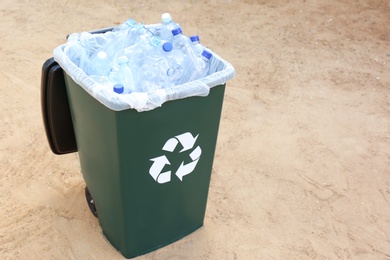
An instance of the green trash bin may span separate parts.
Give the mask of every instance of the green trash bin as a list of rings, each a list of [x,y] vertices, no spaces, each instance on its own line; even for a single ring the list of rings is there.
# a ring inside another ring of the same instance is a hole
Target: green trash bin
[[[193,97],[167,102],[161,107],[150,111],[138,112],[133,109],[114,111],[103,105],[77,84],[65,72],[65,79],[82,173],[97,210],[99,222],[104,234],[114,247],[126,257],[131,258],[151,251],[178,240],[202,226],[205,214],[209,186],[224,94],[225,84],[213,87],[207,97]]]
[[[147,93],[133,93],[129,95],[119,95],[104,87],[97,85],[66,56],[67,43],[54,49],[54,58],[60,67],[43,75],[43,95],[42,104],[44,119],[49,141],[62,149],[51,149],[59,155],[78,150],[82,174],[87,186],[86,193],[92,212],[98,216],[99,223],[106,238],[125,257],[130,258],[147,253],[171,243],[191,233],[203,225],[224,94],[226,82],[234,76],[234,67],[214,53],[208,76],[190,83],[164,90]],[[51,100],[52,95],[59,100],[58,89],[51,82],[62,82],[50,80],[61,67],[63,71],[67,98],[61,101],[67,106],[56,107],[57,100]],[[73,138],[59,138],[61,127],[54,125],[61,113],[70,110],[71,118],[67,132],[71,132]],[[71,150],[62,148],[67,139],[73,142]],[[44,66],[45,71],[53,66]]]

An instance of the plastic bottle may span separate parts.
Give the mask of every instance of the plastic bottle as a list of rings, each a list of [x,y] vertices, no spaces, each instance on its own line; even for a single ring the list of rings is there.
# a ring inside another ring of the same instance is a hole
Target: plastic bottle
[[[211,52],[207,50],[203,50],[201,57],[202,58],[202,62],[199,63],[199,67],[201,70],[200,78],[208,76],[210,66],[210,62],[212,57],[212,53]]]
[[[141,62],[143,58],[153,55],[154,52],[158,51],[157,46],[161,45],[161,40],[157,37],[153,36],[146,42],[142,41],[135,44],[126,48],[120,52],[120,56],[126,55],[129,59],[129,63],[133,65],[131,69],[136,69],[137,65]]]
[[[157,55],[151,55],[147,58],[146,62],[147,67],[145,69],[151,80],[154,84],[153,88],[167,88],[176,86],[183,73],[183,69],[182,65],[183,61],[181,53],[177,51],[175,52],[171,43],[167,41],[163,41],[161,45],[162,46],[158,46],[155,53]],[[176,55],[179,54],[179,56]]]
[[[186,36],[182,34],[182,30],[180,26],[179,25],[176,29],[172,30],[173,40],[173,47],[175,51],[177,50],[181,51],[184,56],[185,60],[190,64],[193,63],[197,56],[194,51],[191,40]]]
[[[195,80],[208,76],[210,64],[210,61],[212,57],[212,53],[206,50],[203,50],[203,51],[200,58],[197,59],[194,65],[195,65],[195,70],[192,71],[192,73],[188,73],[191,75],[189,79],[187,80],[191,81]]]
[[[161,17],[162,21],[161,32],[161,38],[164,40],[172,42],[173,37],[172,34],[172,30],[173,30],[178,26],[172,19],[171,15],[168,13],[163,13]]]
[[[92,57],[89,62],[89,68],[87,72],[88,75],[94,75],[107,76],[109,72],[111,67],[109,57],[108,59],[107,53],[103,51],[99,51],[96,55],[92,56]]]
[[[85,71],[87,70],[89,62],[89,59],[88,46],[86,42],[80,39],[77,39],[72,41],[65,47],[64,51],[69,59],[78,67]]]
[[[135,20],[131,19],[129,19],[126,24],[127,26],[127,32],[125,36],[124,37],[124,42],[122,47],[119,51],[130,46],[131,46],[137,42],[138,38],[138,31],[136,27],[136,23]]]
[[[137,87],[137,91],[144,91],[144,76],[142,72],[145,68],[143,64],[145,61],[145,57],[148,57],[150,52],[154,46],[160,44],[160,40],[158,38],[152,37],[148,43],[141,41],[130,46],[124,49],[119,52],[118,57],[123,56],[127,56],[129,66],[132,72],[134,82]],[[114,65],[109,74],[109,78],[116,83],[117,74],[118,74],[117,70]]]
[[[184,55],[178,50],[173,50],[173,46],[168,42],[167,42],[163,44],[163,48],[164,53],[162,54],[164,58],[166,61],[166,65],[164,69],[163,79],[164,81],[164,86],[165,88],[170,87],[177,85],[180,79],[183,75],[184,68],[183,67],[184,59]]]
[[[172,44],[168,42],[164,41],[160,41],[157,37],[153,37],[147,46],[143,46],[145,47],[134,63],[136,66],[137,73],[139,76],[138,80],[141,91],[146,92],[165,87],[165,83],[166,79],[165,76],[165,72],[168,68],[168,64],[164,56],[164,52],[170,52],[172,49]]]
[[[106,42],[103,44],[98,44],[100,45],[98,49],[94,55],[95,57],[98,53],[102,51],[107,54],[107,58],[112,64],[116,60],[120,51],[132,45],[136,42],[138,35],[138,31],[134,28],[136,24],[135,19],[129,19],[124,23],[119,26],[114,28],[112,31],[105,33],[100,37],[95,37],[96,39],[101,38],[106,39]]]
[[[128,94],[133,92],[136,91],[135,82],[132,71],[131,70],[128,63],[129,61],[127,56],[121,56],[119,57],[118,58],[118,63],[119,67],[118,71],[116,75],[116,82],[122,84],[124,87],[124,94]]]
[[[154,35],[154,33],[150,30],[145,27],[143,23],[139,22],[135,27],[137,29],[138,33],[137,43],[138,42],[146,42],[150,40]]]
[[[123,23],[118,26],[114,28],[113,29],[112,31],[114,32],[126,30],[134,28],[136,24],[136,21],[132,18],[129,19]]]
[[[191,81],[192,75],[196,69],[195,65],[198,61],[197,60],[199,59],[193,50],[191,40],[186,36],[182,34],[182,31],[179,25],[176,29],[172,30],[173,38],[173,42],[174,52],[177,60],[178,59],[183,71],[181,77],[177,82],[177,84],[183,84]]]
[[[124,35],[121,36],[123,37],[118,37],[111,39],[108,43],[104,45],[97,51],[95,55],[96,55],[100,52],[102,52],[106,53],[107,57],[107,59],[111,62],[109,63],[113,63],[117,56],[120,49],[123,49],[124,43]]]
[[[190,39],[192,43],[192,47],[195,53],[198,57],[200,57],[204,49],[204,48],[200,43],[199,36],[197,35],[192,35],[194,36],[190,36]]]
[[[139,80],[139,91],[142,92],[147,92],[162,88],[161,69],[159,60],[155,59],[156,58],[148,57],[147,62],[142,64],[139,68],[140,73],[138,74],[140,75]]]
[[[174,49],[179,49],[186,52],[191,45],[191,42],[189,38],[182,34],[182,30],[180,26],[177,26],[176,28],[171,31],[171,32],[173,36],[173,40],[172,42]]]

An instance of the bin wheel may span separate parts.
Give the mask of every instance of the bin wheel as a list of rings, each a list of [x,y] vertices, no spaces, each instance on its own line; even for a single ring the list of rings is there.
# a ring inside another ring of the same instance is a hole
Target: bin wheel
[[[89,191],[88,187],[85,187],[85,194],[88,205],[93,215],[97,218],[98,216],[97,210],[95,204],[95,203]]]

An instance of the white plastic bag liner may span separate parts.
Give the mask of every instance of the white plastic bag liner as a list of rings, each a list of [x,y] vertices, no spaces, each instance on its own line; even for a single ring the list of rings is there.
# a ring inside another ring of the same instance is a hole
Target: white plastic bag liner
[[[134,92],[130,94],[117,94],[111,89],[95,81],[90,77],[81,69],[69,59],[66,53],[66,48],[72,43],[68,43],[54,48],[54,59],[71,78],[91,95],[108,108],[116,111],[120,111],[128,109],[135,109],[140,112],[144,111],[148,111],[160,106],[167,101],[181,99],[193,96],[207,96],[211,88],[225,83],[234,77],[235,71],[232,65],[213,52],[209,72],[209,76],[187,83],[169,88],[156,90],[148,92]]]

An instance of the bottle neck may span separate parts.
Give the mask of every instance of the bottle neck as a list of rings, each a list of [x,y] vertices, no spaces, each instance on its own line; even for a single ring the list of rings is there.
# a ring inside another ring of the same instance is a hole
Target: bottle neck
[[[210,59],[206,57],[202,56],[202,60],[207,63],[209,63]]]

